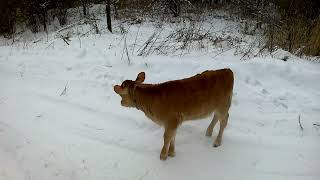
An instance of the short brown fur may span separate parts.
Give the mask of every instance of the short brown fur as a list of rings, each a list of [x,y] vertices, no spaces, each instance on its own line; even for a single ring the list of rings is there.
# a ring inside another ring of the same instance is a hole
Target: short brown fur
[[[206,136],[212,136],[212,132],[215,125],[219,119],[220,125],[219,133],[213,144],[215,148],[221,145],[223,131],[227,124],[233,91],[234,78],[233,73],[230,69],[220,69],[222,70],[207,71],[188,78],[170,81],[159,84],[142,84],[145,78],[145,73],[143,72],[139,73],[135,81],[127,80],[124,81],[121,86],[118,85],[114,86],[114,91],[122,97],[121,104],[126,107],[134,107],[144,112],[146,116],[159,125],[164,127],[164,144],[160,156],[160,160],[166,160],[168,155],[173,157],[175,155],[174,144],[176,132],[177,129],[182,122],[189,120],[202,119],[214,113],[213,119],[207,129]]]

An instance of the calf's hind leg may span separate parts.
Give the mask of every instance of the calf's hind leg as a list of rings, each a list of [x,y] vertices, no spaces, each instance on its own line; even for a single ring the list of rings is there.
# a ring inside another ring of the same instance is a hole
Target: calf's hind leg
[[[225,127],[227,126],[229,115],[228,113],[227,113],[223,115],[219,115],[220,127],[218,135],[215,140],[213,144],[214,147],[217,147],[221,145],[222,138]]]
[[[172,137],[172,139],[170,143],[169,151],[168,152],[168,156],[173,157],[175,156],[175,137],[176,136]]]
[[[206,131],[206,136],[211,137],[213,132],[213,129],[218,121],[218,118],[216,114],[214,114],[214,116]]]

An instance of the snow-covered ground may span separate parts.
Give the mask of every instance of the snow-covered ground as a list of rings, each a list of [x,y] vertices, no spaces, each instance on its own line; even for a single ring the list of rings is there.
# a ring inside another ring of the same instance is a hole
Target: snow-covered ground
[[[287,179],[320,180],[320,127],[312,124],[320,124],[320,64],[300,59],[292,56],[285,62],[279,59],[285,52],[280,52],[274,56],[258,57],[245,61],[240,61],[241,55],[237,56],[231,51],[219,54],[208,51],[196,51],[185,56],[161,56],[156,54],[144,57],[131,52],[135,39],[134,35],[127,37],[131,62],[129,66],[123,48],[123,39],[118,30],[113,34],[105,32],[100,35],[91,34],[80,38],[73,36],[69,46],[60,39],[46,41],[45,37],[35,44],[29,41],[0,46],[0,180],[126,180],[153,179],[198,180],[221,179]],[[134,79],[140,71],[146,71],[146,83],[155,83],[192,76],[208,69],[214,70],[227,67],[231,68],[235,75],[234,95],[230,115],[229,123],[224,133],[222,146],[213,149],[212,144],[219,127],[215,128],[213,138],[205,137],[205,131],[212,118],[184,123],[178,130],[176,141],[176,157],[160,162],[159,155],[162,145],[163,130],[137,110],[125,108],[120,105],[120,98],[113,90],[113,86],[127,79]],[[134,34],[139,33],[137,44],[142,45],[153,31],[151,24],[144,24],[138,33],[136,25],[130,30]],[[299,116],[303,129],[299,126]]]

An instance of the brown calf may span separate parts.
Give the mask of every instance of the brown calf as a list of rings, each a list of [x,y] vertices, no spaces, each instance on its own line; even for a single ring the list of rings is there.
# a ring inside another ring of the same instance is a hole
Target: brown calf
[[[129,80],[125,80],[120,86],[118,85],[114,86],[114,91],[122,97],[121,105],[127,107],[134,107],[144,112],[146,116],[156,123],[164,127],[164,144],[160,156],[160,160],[166,160],[168,155],[172,157],[175,156],[175,137],[178,126],[184,121],[204,118],[214,113],[213,119],[207,129],[206,136],[212,136],[212,132],[215,125],[219,119],[220,125],[219,133],[213,144],[214,148],[221,145],[223,131],[227,124],[229,115],[228,112],[231,105],[231,101],[232,97],[234,80],[233,73],[230,69],[222,69],[220,70],[203,72],[192,77],[179,80],[170,81],[159,84],[143,84],[145,77],[145,72],[140,72],[135,81]]]

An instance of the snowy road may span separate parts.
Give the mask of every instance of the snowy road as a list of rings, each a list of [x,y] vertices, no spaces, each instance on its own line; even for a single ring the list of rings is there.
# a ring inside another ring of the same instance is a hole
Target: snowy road
[[[201,56],[171,57],[152,56],[145,58],[133,55],[133,64],[128,66],[125,60],[120,60],[119,48],[114,47],[105,52],[103,37],[101,41],[87,39],[87,47],[65,46],[62,42],[53,49],[39,50],[35,48],[24,50],[4,46],[0,48],[0,180],[7,180],[91,180],[176,179],[197,179],[201,180],[218,179],[287,179],[320,180],[320,127],[314,126],[314,122],[320,124],[320,64],[294,59],[285,62],[270,57],[264,58],[256,58],[246,62],[241,61],[230,53],[213,58],[208,55]],[[191,76],[208,69],[231,68],[235,74],[235,87],[229,122],[224,134],[222,146],[218,148],[212,148],[213,139],[217,134],[217,126],[212,139],[204,136],[211,118],[186,123],[178,130],[176,142],[176,157],[163,162],[159,160],[159,153],[162,146],[162,129],[145,117],[143,113],[134,109],[120,107],[120,97],[113,92],[113,86],[125,79],[134,79],[140,71],[146,71],[146,82],[154,83]],[[297,119],[301,116],[302,131]],[[66,95],[60,94],[66,86]]]

